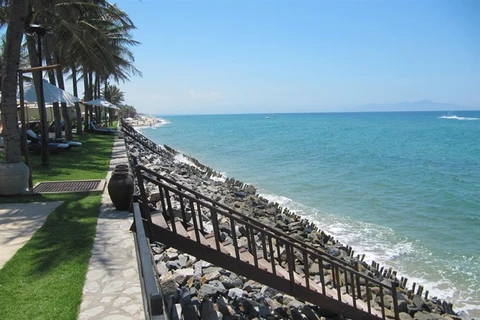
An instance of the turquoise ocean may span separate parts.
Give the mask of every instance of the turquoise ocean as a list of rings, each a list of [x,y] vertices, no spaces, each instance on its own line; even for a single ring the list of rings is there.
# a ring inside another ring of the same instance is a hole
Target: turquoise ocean
[[[430,297],[434,296],[454,303],[454,311],[466,310],[472,317],[480,317],[480,111],[453,112],[331,113],[161,116],[162,121],[158,126],[139,129],[143,134],[158,144],[165,144],[228,176],[256,186],[260,194],[310,220],[340,241],[353,247],[356,254],[365,254],[367,262],[375,261],[398,271],[399,276],[407,277],[409,287],[415,282],[424,286]]]

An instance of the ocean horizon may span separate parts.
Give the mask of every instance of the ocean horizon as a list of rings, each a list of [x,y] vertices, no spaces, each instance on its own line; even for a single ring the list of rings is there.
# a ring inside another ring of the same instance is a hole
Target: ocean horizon
[[[457,111],[393,112],[294,113],[163,116],[158,126],[140,128],[142,134],[156,143],[167,145],[230,177],[255,186],[258,193],[308,219],[341,242],[352,246],[357,254],[366,254],[366,261],[374,261],[398,271],[398,276],[408,277],[408,288],[414,283],[423,285],[431,297],[435,296],[453,303],[455,311],[466,311],[473,317],[480,317],[480,143],[480,111]]]

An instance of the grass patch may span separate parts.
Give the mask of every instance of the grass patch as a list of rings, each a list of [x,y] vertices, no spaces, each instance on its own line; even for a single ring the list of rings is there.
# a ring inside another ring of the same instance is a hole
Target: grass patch
[[[48,218],[44,224],[32,237],[0,270],[0,314],[3,319],[76,319],[82,296],[82,292],[96,229],[96,225],[101,202],[101,194],[83,194],[65,194],[61,196],[54,196],[36,197],[36,201],[44,201],[61,200],[65,201]]]
[[[82,142],[82,146],[78,148],[71,148],[70,150],[57,153],[49,156],[49,167],[45,167],[41,165],[41,155],[30,152],[30,166],[32,171],[34,184],[43,181],[83,180],[88,179],[103,179],[106,175],[105,169],[109,166],[114,136],[86,134],[81,136],[76,137],[75,141]]]
[[[43,181],[85,180],[86,179],[101,179],[105,178],[111,156],[112,148],[114,137],[111,135],[103,135],[86,134],[75,136],[74,140],[82,143],[82,146],[78,148],[72,148],[67,151],[62,151],[58,153],[49,155],[49,166],[45,167],[41,165],[41,157],[39,153],[30,152],[29,155],[31,172],[32,171],[33,184]],[[3,161],[3,153],[0,153],[0,162]]]
[[[0,203],[23,203],[39,201],[65,201],[54,212],[50,214],[44,224],[32,237],[0,270],[0,319],[77,319],[84,283],[95,235],[97,221],[101,203],[101,193],[95,193],[79,193],[36,195],[24,195],[8,197],[0,197]],[[108,171],[114,137],[106,135],[85,134],[74,139],[83,143],[81,147],[57,154],[50,155],[50,166],[45,168],[40,165],[40,155],[30,153],[30,164],[34,182],[94,179],[104,179]],[[0,161],[3,161],[3,154],[0,154]]]

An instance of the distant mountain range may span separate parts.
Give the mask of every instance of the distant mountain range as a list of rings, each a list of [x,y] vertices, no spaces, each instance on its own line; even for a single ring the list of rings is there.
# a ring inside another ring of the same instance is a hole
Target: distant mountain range
[[[430,100],[420,100],[422,101],[411,102],[407,101],[390,104],[380,104],[376,103],[370,104],[366,104],[358,106],[351,111],[404,111],[444,111],[467,110],[478,110],[480,107],[477,108],[461,106],[449,103],[442,103],[434,102]]]

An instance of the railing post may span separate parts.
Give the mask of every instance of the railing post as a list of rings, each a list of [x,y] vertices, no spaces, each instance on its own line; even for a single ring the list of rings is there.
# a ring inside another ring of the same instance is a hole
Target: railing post
[[[238,247],[236,231],[235,225],[235,221],[231,215],[230,217],[230,226],[232,235],[232,239],[235,252],[235,255],[237,259],[240,259],[239,249]]]
[[[385,308],[384,295],[383,286],[380,286],[379,289],[380,289],[379,293],[381,298],[381,307],[382,319],[385,320]]]
[[[165,194],[167,206],[167,210],[169,214],[170,222],[172,228],[172,232],[177,233],[175,222],[176,222],[170,198],[170,195],[167,189],[165,189]]]
[[[304,271],[306,288],[309,289],[310,289],[309,280],[310,282],[310,274],[308,261],[308,257],[307,252],[303,250],[303,257]]]
[[[293,249],[291,245],[287,243],[285,243],[285,245],[287,256],[287,261],[291,287],[291,291],[292,295],[295,295],[295,285],[294,270],[295,266],[294,262]]]
[[[162,315],[164,314],[163,307],[163,297],[162,295],[158,293],[155,293],[150,295],[150,301],[151,315],[153,316]]]
[[[212,210],[211,211],[212,221],[212,225],[214,229],[214,233],[215,243],[217,251],[220,251],[220,235],[218,221],[217,211],[218,210],[214,209]]]
[[[200,237],[199,228],[197,220],[196,213],[192,199],[189,200],[189,201],[192,217],[193,222],[194,226],[194,230],[197,242],[200,243]]]
[[[324,275],[323,260],[320,256],[316,257],[318,258],[319,269],[321,285],[322,287],[322,292],[325,296],[326,292],[325,283]]]
[[[395,281],[392,281],[391,284],[392,295],[393,301],[393,311],[395,316],[395,320],[400,320],[399,316],[398,301],[396,285]]]
[[[272,239],[271,235],[268,235],[268,242],[270,253],[270,261],[272,269],[272,272],[275,276],[276,274],[276,269],[275,256],[274,258],[275,253],[273,249]]]

